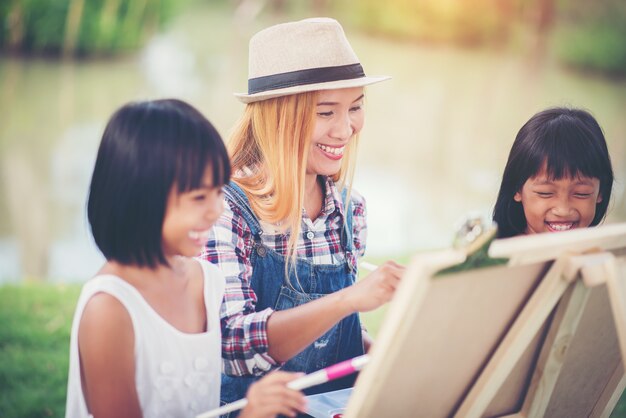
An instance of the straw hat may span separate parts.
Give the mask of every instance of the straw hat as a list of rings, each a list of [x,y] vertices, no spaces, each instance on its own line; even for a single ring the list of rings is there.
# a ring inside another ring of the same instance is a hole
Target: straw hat
[[[251,38],[249,45],[248,93],[236,93],[235,96],[244,103],[249,103],[309,91],[358,87],[386,80],[390,78],[386,76],[366,76],[358,58],[349,43],[341,26],[336,20],[328,18],[312,18],[299,21],[275,25],[260,31]]]

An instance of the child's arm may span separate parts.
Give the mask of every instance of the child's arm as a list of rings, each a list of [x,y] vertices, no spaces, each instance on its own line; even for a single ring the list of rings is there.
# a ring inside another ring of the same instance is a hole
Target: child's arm
[[[279,414],[292,417],[296,417],[298,411],[305,413],[306,408],[306,400],[303,394],[299,391],[286,387],[287,383],[302,376],[302,373],[288,373],[280,371],[270,373],[260,380],[251,385],[246,395],[248,403],[240,415],[240,418],[272,418]]]
[[[99,293],[92,297],[85,307],[79,326],[78,338],[83,389],[89,412],[96,417],[138,417],[142,416],[135,385],[134,332],[129,314],[120,302],[112,296],[104,293]]]

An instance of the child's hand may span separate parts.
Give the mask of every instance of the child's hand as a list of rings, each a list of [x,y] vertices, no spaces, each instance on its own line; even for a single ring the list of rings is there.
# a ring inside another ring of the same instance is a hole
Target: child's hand
[[[377,308],[391,299],[399,283],[401,277],[404,273],[405,267],[400,265],[393,261],[387,261],[366,277],[350,287],[345,289],[347,300],[353,311],[362,312],[366,312]]]
[[[291,389],[286,386],[289,382],[303,376],[303,373],[289,373],[280,371],[276,371],[269,374],[258,381],[251,385],[246,395],[248,403],[240,415],[240,418],[272,418],[279,414],[292,417],[296,416],[298,411],[302,412],[306,412],[306,400],[303,394],[299,391]]]

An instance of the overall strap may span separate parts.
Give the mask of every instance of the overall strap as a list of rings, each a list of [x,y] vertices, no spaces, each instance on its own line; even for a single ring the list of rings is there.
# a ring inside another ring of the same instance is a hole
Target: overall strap
[[[342,238],[344,242],[344,249],[347,251],[353,251],[354,244],[353,237],[353,208],[352,199],[346,203],[347,189],[345,186],[341,194],[342,198],[342,204],[344,204],[344,218]]]
[[[228,199],[234,202],[240,210],[241,214],[248,225],[255,239],[258,239],[262,233],[262,228],[257,218],[251,209],[249,201],[244,191],[235,183],[232,180],[228,185],[224,185],[223,190]]]

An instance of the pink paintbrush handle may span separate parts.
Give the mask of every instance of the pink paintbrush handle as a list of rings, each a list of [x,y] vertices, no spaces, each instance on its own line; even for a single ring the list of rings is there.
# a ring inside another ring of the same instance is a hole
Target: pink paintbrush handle
[[[289,383],[288,387],[296,390],[300,390],[328,382],[353,373],[360,370],[369,360],[369,355],[363,355],[349,360],[346,360],[318,371],[304,376]]]
[[[366,364],[369,359],[368,355],[364,355],[348,360],[344,361],[328,367],[324,369],[327,375],[328,381],[334,380],[340,378],[358,371]]]
[[[326,368],[299,378],[290,382],[287,386],[295,390],[300,390],[317,385],[346,376],[360,370],[366,365],[370,357],[366,354],[361,356],[335,364]],[[199,415],[195,418],[205,418],[218,417],[229,412],[244,408],[247,404],[247,399],[244,398],[237,401]]]

